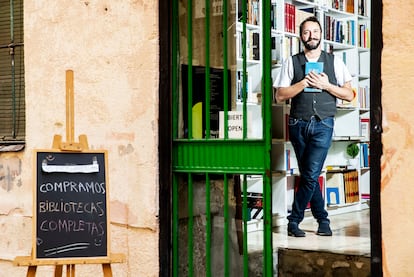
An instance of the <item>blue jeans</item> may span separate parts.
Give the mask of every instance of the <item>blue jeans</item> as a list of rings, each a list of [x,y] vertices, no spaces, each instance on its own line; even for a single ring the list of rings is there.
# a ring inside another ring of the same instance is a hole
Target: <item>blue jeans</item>
[[[330,117],[320,120],[314,116],[308,121],[293,118],[289,118],[289,137],[294,149],[298,163],[300,175],[300,182],[294,197],[291,214],[287,217],[290,222],[300,223],[304,217],[304,212],[308,203],[310,202],[312,214],[318,223],[325,222],[329,223],[328,214],[325,209],[324,200],[320,188],[318,180],[328,152],[329,148],[331,144],[334,124],[334,118]]]

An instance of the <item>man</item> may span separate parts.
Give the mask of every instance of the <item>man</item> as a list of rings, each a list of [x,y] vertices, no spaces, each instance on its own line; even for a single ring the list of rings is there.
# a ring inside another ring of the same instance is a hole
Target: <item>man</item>
[[[331,143],[334,125],[334,118],[336,111],[336,99],[338,98],[350,101],[355,97],[351,85],[352,77],[343,62],[337,57],[321,49],[322,28],[317,18],[313,16],[304,20],[300,26],[300,37],[304,47],[304,51],[290,57],[284,62],[279,75],[274,84],[276,91],[276,101],[279,102],[291,99],[291,107],[289,121],[289,138],[294,148],[298,163],[300,175],[300,183],[295,194],[292,206],[292,211],[288,218],[288,236],[303,237],[307,234],[299,228],[299,224],[303,220],[306,207],[310,201],[312,214],[318,223],[317,234],[323,236],[332,236],[330,224],[318,180]],[[313,71],[305,75],[305,63],[317,61],[324,64],[323,72],[319,74]],[[305,92],[304,89],[310,87],[320,89],[320,92]]]

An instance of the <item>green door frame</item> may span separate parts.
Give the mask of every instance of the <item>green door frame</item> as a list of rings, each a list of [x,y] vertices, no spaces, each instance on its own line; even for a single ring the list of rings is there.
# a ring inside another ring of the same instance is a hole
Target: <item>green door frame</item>
[[[160,58],[159,67],[160,78],[159,89],[159,99],[164,100],[159,102],[159,204],[159,220],[160,224],[159,241],[159,252],[160,276],[172,276],[172,223],[172,209],[173,155],[172,116],[172,104],[174,100],[172,96],[173,86],[172,38],[173,6],[172,1],[159,1]],[[380,196],[381,184],[381,168],[380,164],[382,152],[382,114],[381,91],[382,87],[381,78],[381,55],[383,44],[382,27],[383,9],[382,0],[378,0],[371,8],[371,80],[371,138],[371,211],[371,276],[383,276],[382,257],[381,206]]]

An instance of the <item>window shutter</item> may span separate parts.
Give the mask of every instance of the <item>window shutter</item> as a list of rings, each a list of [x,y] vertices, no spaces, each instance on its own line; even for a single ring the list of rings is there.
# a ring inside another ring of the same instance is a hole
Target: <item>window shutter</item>
[[[24,58],[23,35],[23,0],[0,0],[0,144],[8,143],[18,141],[24,141],[25,135],[25,95],[24,72]]]

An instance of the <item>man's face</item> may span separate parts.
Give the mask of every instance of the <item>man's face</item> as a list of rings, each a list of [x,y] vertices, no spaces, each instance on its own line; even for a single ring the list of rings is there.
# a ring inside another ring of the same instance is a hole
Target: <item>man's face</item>
[[[318,23],[309,21],[304,23],[302,32],[301,37],[301,39],[306,49],[311,50],[317,49],[320,45],[321,41],[321,31],[319,26]]]

